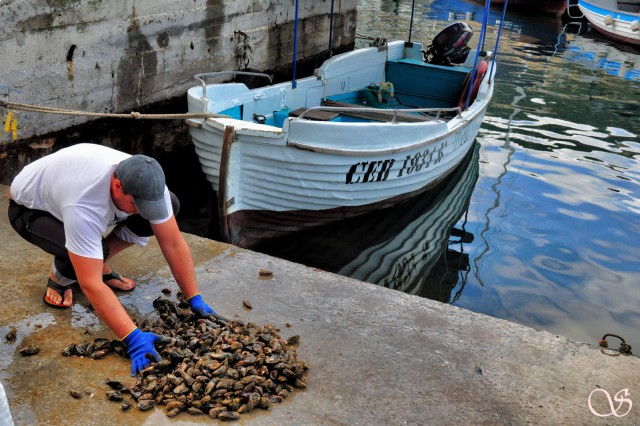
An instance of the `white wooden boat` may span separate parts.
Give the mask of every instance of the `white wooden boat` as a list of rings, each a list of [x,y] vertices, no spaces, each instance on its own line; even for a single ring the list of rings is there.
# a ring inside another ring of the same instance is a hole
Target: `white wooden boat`
[[[615,40],[634,45],[640,46],[640,0],[579,0],[578,5],[581,11],[592,27],[599,32]]]
[[[205,83],[204,78],[220,77],[220,72],[195,76],[202,83],[187,90],[189,112],[205,112],[217,114],[209,118],[187,120],[200,163],[218,196],[221,233],[226,241],[242,247],[249,247],[261,240],[365,213],[401,202],[434,186],[456,168],[472,146],[493,93],[494,57],[491,52],[471,50],[457,40],[458,46],[466,48],[466,52],[452,52],[453,64],[439,52],[424,54],[422,43],[396,41],[332,56],[308,78],[251,89],[244,84],[235,82]],[[378,93],[368,89],[373,82],[381,89]],[[393,83],[386,92],[382,83]]]

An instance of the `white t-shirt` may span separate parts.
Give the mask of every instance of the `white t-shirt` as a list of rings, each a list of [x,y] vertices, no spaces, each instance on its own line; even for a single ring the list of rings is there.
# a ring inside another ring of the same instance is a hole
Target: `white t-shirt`
[[[85,143],[62,149],[28,165],[16,176],[11,185],[11,194],[15,202],[29,208],[46,211],[64,223],[66,242],[65,247],[71,252],[80,256],[99,259],[103,259],[102,236],[108,227],[126,218],[128,214],[118,209],[113,203],[110,193],[110,180],[118,164],[131,155],[105,146]],[[168,217],[151,223],[158,224],[170,219],[173,214],[169,192],[165,185],[165,202],[167,206]],[[145,245],[147,239],[139,238],[135,243]]]

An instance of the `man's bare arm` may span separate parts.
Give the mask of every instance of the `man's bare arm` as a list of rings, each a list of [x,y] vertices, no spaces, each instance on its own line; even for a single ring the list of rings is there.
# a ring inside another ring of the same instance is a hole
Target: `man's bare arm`
[[[175,279],[184,295],[187,299],[200,292],[198,286],[195,274],[194,266],[190,250],[180,231],[174,215],[170,219],[160,224],[153,224],[151,225],[162,252],[172,272]]]
[[[94,308],[97,315],[120,339],[124,337],[136,327],[114,293],[102,280],[103,260],[84,257],[68,252],[75,271],[79,283],[82,290]]]

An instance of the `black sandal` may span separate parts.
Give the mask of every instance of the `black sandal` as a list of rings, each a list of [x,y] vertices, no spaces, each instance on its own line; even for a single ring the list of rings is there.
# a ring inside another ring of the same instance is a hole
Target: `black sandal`
[[[114,270],[112,269],[110,273],[102,275],[102,281],[106,284],[107,281],[113,280],[117,280],[123,283],[127,283],[126,282],[121,275]],[[128,290],[124,290],[116,287],[111,286],[107,284],[109,287],[115,290],[124,291],[130,291],[134,289],[136,285],[135,281],[131,280],[133,281],[133,286],[132,288]]]
[[[72,284],[68,286],[63,286],[59,284],[54,282],[50,277],[47,284],[47,288],[53,289],[55,291],[62,297],[62,301],[64,302],[64,294],[67,289],[71,289]],[[62,304],[55,304],[48,302],[46,298],[47,294],[46,290],[42,299],[45,304],[51,307],[59,309],[67,309],[71,306],[66,306]]]

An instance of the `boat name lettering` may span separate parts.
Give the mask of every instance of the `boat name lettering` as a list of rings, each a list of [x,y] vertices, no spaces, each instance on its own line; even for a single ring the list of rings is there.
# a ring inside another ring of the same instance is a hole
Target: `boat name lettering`
[[[364,183],[378,181],[385,181],[388,177],[391,170],[395,162],[395,159],[388,159],[386,160],[368,162],[360,162],[352,165],[349,170],[346,176],[346,184]]]
[[[454,136],[453,146],[452,149],[455,150],[459,149],[462,146],[470,139],[469,136],[469,126],[466,126],[457,133]]]
[[[398,178],[420,171],[427,168],[431,165],[440,162],[444,154],[443,152],[444,146],[442,143],[438,149],[434,146],[423,151],[412,155],[408,155],[404,158],[402,166],[397,175]]]
[[[351,184],[373,182],[379,182],[387,180],[393,167],[396,163],[396,159],[386,159],[384,160],[368,162],[359,162],[352,165],[346,175],[346,184]],[[397,179],[420,171],[440,162],[444,154],[444,150],[447,144],[439,144],[439,146],[433,146],[417,153],[407,155],[401,160],[397,162],[401,166],[395,174]]]

